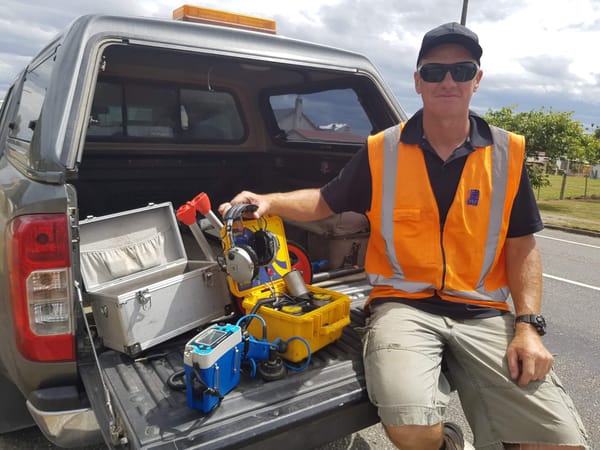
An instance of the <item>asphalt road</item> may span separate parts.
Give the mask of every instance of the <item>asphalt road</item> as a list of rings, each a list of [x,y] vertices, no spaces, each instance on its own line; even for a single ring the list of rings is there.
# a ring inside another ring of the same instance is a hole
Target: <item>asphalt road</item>
[[[537,236],[544,263],[544,311],[548,324],[548,333],[544,338],[547,346],[556,355],[555,369],[573,400],[589,433],[592,450],[600,449],[600,351],[600,237],[593,237],[554,230],[545,230]],[[386,450],[394,448],[387,440],[380,426],[376,425],[321,447],[317,450]],[[41,449],[54,450],[58,448],[46,441],[36,428],[0,435],[0,449]],[[448,410],[448,419],[461,424],[470,438],[470,431],[465,421],[457,398],[453,397]],[[104,446],[87,447],[86,450],[100,450]]]

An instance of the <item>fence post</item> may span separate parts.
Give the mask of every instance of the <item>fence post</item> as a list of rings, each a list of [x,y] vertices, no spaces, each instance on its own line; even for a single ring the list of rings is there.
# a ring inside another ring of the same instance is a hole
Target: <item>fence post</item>
[[[563,175],[561,187],[559,199],[562,200],[564,197],[564,191],[565,191],[567,175],[569,170],[569,165],[570,161],[571,160],[567,159],[567,163]]]

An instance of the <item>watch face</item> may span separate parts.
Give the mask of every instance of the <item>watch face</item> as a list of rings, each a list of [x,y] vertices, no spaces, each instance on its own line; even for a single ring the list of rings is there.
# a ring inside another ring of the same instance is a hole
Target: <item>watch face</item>
[[[545,329],[546,327],[546,323],[545,319],[542,315],[538,315],[534,317],[535,322],[534,324],[537,330],[540,335],[544,335],[546,333]]]

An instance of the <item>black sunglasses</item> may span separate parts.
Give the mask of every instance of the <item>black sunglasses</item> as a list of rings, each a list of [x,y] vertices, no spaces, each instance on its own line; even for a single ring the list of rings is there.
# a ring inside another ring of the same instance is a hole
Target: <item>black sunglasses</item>
[[[479,66],[474,62],[461,62],[451,64],[427,63],[417,68],[421,78],[426,82],[433,83],[439,83],[444,79],[447,72],[450,72],[452,79],[456,82],[464,82],[472,80],[479,70]]]

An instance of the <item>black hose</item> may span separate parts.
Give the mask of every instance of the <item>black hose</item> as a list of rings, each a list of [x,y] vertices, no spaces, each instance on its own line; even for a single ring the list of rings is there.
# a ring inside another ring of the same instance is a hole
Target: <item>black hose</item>
[[[317,273],[313,275],[313,283],[316,283],[331,279],[363,272],[365,268],[361,267],[356,268],[348,268],[334,269],[330,271]]]
[[[182,378],[185,376],[185,369],[181,369],[181,370],[175,372],[170,375],[167,380],[167,383],[170,388],[174,390],[182,391],[186,390],[186,385],[185,380],[183,381],[176,381],[177,379]]]

